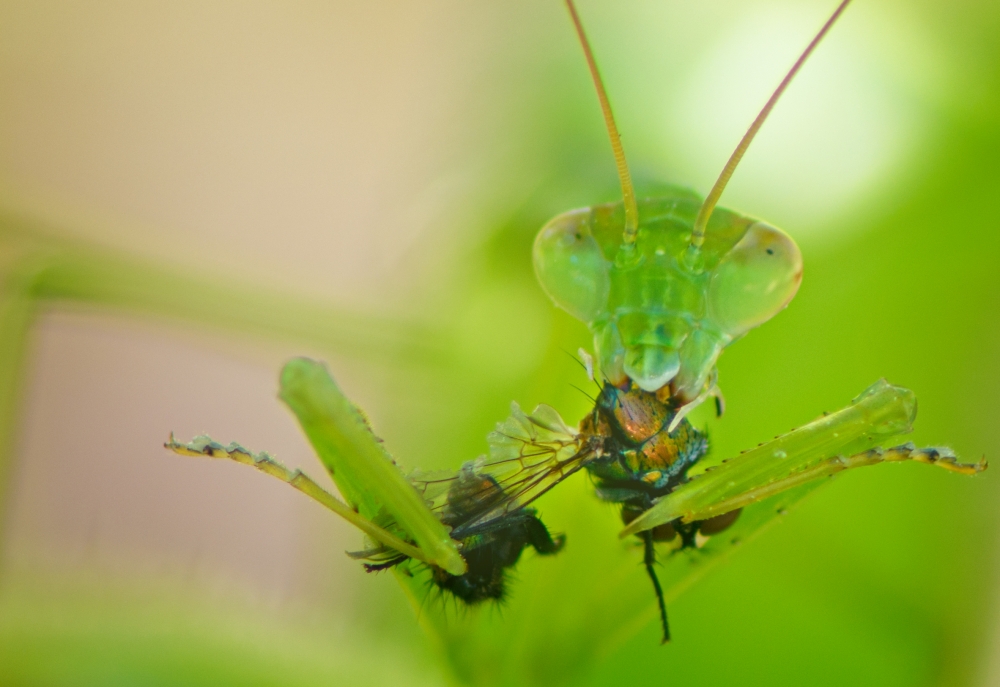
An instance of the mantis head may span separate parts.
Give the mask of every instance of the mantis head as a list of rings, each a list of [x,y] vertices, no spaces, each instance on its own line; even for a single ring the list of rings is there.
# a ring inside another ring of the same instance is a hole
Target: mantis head
[[[698,197],[679,189],[663,197],[638,201],[644,220],[639,224],[635,243],[629,246],[622,241],[621,203],[562,213],[541,228],[534,245],[534,267],[541,286],[557,305],[587,324],[592,331],[602,373],[610,382],[621,385],[629,379],[646,391],[657,391],[669,385],[670,396],[689,403],[703,391],[723,347],[768,320],[789,304],[797,291],[802,277],[802,255],[796,243],[779,228],[721,209],[716,213],[695,266],[686,261]]]
[[[596,88],[619,174],[624,199],[619,203],[575,210],[556,216],[541,229],[534,244],[533,259],[538,281],[554,303],[587,324],[593,334],[602,374],[612,384],[623,385],[631,381],[646,391],[655,391],[686,405],[714,391],[715,364],[724,347],[784,309],[798,291],[802,276],[802,255],[793,238],[772,225],[717,207],[719,198],[754,136],[795,74],[849,2],[843,0],[776,89],[731,156],[711,191],[704,199],[685,189],[672,189],[663,197],[637,200],[610,105],[594,59],[572,0],[566,0]]]

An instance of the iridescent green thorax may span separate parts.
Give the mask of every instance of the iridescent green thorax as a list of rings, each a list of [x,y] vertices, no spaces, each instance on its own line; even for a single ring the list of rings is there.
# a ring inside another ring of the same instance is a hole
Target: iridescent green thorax
[[[559,215],[541,229],[534,244],[534,265],[539,282],[555,303],[590,326],[603,376],[618,386],[630,379],[643,389],[655,392],[670,383],[670,396],[687,403],[704,390],[721,350],[742,334],[773,316],[792,299],[801,279],[801,254],[792,239],[774,227],[720,208],[713,213],[701,251],[690,249],[692,226],[702,201],[694,192],[673,188],[667,195],[638,201],[640,224],[634,245],[623,241],[624,210],[621,203],[578,209]]]
[[[676,410],[668,403],[661,402],[656,395],[634,386],[623,390],[611,384],[605,384],[592,413],[585,418],[581,426],[581,434],[603,437],[603,457],[588,464],[586,469],[597,479],[599,495],[604,499],[620,503],[643,502],[646,509],[649,505],[648,500],[666,494],[684,480],[686,471],[708,452],[707,438],[686,420],[682,420],[674,431],[667,430]]]

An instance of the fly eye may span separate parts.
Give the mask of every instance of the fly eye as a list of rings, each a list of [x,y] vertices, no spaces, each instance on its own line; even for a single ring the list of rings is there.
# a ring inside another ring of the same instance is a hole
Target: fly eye
[[[606,307],[610,289],[609,264],[591,231],[589,224],[590,212],[586,210],[577,210],[557,216],[542,228],[535,241],[533,251],[533,260],[537,278],[544,290],[557,305],[585,323],[591,323]]]
[[[793,240],[781,230],[762,222],[757,222],[750,226],[743,238],[723,257],[714,271],[709,288],[709,302],[710,316],[714,324],[727,334],[736,337],[770,319],[788,304],[797,292],[802,276],[802,259],[800,250]]]

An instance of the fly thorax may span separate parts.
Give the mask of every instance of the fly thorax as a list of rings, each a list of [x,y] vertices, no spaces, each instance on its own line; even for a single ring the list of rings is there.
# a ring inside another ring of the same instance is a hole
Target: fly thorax
[[[662,198],[639,201],[640,222],[634,245],[623,243],[624,212],[620,203],[576,210],[557,216],[541,229],[534,244],[534,265],[539,282],[555,303],[590,326],[602,376],[620,387],[630,380],[646,391],[666,390],[681,403],[692,401],[704,390],[722,350],[732,341],[770,318],[787,305],[796,292],[801,279],[801,253],[789,236],[769,225],[719,208],[714,212],[696,259],[691,259],[690,236],[701,198],[678,188]]]
[[[676,413],[675,399],[662,400],[656,395],[629,383],[623,390],[607,382],[602,388],[593,413],[589,414],[581,424],[581,430],[600,430],[606,434],[604,459],[587,467],[605,489],[612,483],[617,493],[622,490],[646,493],[665,493],[682,481],[687,469],[707,453],[707,442],[703,434],[695,429],[687,420],[682,420],[672,432],[668,429]]]
[[[661,402],[654,394],[630,385],[625,389],[621,389],[607,382],[603,387],[597,402],[598,414],[606,419],[606,423],[611,433],[619,436],[627,444],[638,446],[663,430],[672,418],[673,412],[669,404]]]

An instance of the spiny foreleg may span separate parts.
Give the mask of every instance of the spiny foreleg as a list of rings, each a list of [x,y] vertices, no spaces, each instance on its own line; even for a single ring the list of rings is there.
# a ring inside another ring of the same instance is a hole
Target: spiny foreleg
[[[248,465],[285,482],[342,517],[373,539],[407,557],[429,562],[421,550],[373,523],[328,492],[301,471],[288,469],[266,452],[255,453],[234,442],[224,446],[203,435],[186,444],[177,441],[172,433],[169,440],[163,446],[180,455],[230,459],[242,464]]]
[[[879,447],[848,457],[834,456],[819,464],[779,480],[717,503],[684,517],[685,522],[713,517],[741,508],[784,491],[823,477],[828,477],[844,470],[886,462],[914,461],[937,466],[959,474],[973,475],[987,468],[985,461],[975,464],[959,463],[949,448],[917,448],[912,442],[886,449]]]
[[[742,507],[789,489],[846,469],[884,462],[911,460],[935,465],[960,474],[975,474],[987,468],[985,460],[975,464],[959,463],[949,449],[917,449],[909,443],[886,450],[877,447],[894,436],[909,432],[916,414],[916,397],[911,391],[880,380],[855,399],[850,406],[823,417],[708,469],[659,499],[619,534],[623,537],[682,518],[684,522],[707,519]]]

